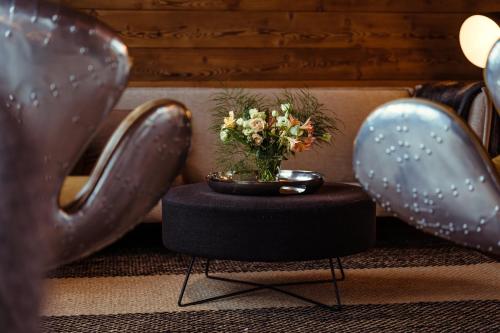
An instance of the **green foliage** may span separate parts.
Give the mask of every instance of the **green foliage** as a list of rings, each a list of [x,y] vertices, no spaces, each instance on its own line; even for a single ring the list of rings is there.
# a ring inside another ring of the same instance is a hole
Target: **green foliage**
[[[282,105],[290,105],[286,113],[304,124],[310,118],[314,128],[314,136],[317,144],[329,143],[331,138],[339,131],[339,120],[333,112],[329,112],[308,90],[300,90],[295,93],[285,90],[273,98],[268,98],[261,95],[252,94],[242,89],[230,89],[216,94],[211,98],[215,105],[212,111],[212,122],[211,129],[219,135],[224,124],[224,119],[228,117],[230,112],[234,112],[234,119],[250,120],[251,116],[249,110],[256,109],[260,112],[265,112],[266,123],[270,124],[278,119],[271,116],[273,109],[283,117],[285,113],[282,109]],[[231,135],[229,140],[217,140],[216,157],[216,163],[221,171],[231,171],[239,173],[250,173],[260,168],[263,161],[271,161],[270,165],[276,164],[272,161],[279,161],[295,154],[294,150],[289,148],[288,139],[297,138],[291,134],[291,128],[280,129],[276,132],[267,130],[259,132],[259,139],[262,139],[262,143],[256,144],[252,140],[250,135],[242,132],[241,126],[236,129],[225,129]]]

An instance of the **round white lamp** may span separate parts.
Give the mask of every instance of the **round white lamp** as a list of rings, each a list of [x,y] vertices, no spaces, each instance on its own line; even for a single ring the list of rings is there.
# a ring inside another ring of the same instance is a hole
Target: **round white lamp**
[[[459,37],[461,47],[463,52],[468,60],[475,65],[481,68],[485,68],[490,51],[494,44],[500,37],[500,26],[493,20],[487,16],[479,15],[474,15],[465,20],[461,27]]]

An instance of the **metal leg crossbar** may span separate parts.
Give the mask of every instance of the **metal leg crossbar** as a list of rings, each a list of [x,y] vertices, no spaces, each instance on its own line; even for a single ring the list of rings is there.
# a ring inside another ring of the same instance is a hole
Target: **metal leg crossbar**
[[[212,275],[209,274],[210,259],[206,260],[204,273],[206,278],[215,280],[252,286],[251,288],[207,298],[186,303],[183,303],[183,299],[194,264],[197,258],[193,257],[189,264],[178,300],[178,306],[183,307],[201,304],[248,293],[264,289],[273,290],[315,305],[332,310],[341,310],[341,303],[339,290],[337,282],[345,280],[345,274],[339,257],[336,258],[337,264],[340,271],[340,277],[336,277],[335,269],[332,258],[329,258],[329,262],[332,279],[323,280],[303,281],[292,282],[272,284],[265,284],[242,280],[226,278]],[[280,288],[288,286],[310,284],[320,284],[322,283],[332,283],[333,285],[336,299],[336,304],[332,305],[325,304],[317,301]]]

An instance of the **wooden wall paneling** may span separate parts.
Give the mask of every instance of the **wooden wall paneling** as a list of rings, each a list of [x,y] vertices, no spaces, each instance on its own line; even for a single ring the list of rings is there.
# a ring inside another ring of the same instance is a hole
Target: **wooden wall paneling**
[[[358,47],[371,48],[396,47],[401,48],[429,47],[446,48],[457,44],[457,32],[468,14],[414,14],[350,13],[238,12],[219,11],[213,12],[191,12],[145,11],[139,15],[132,11],[112,11],[98,10],[94,14],[117,31],[130,47],[207,48],[279,48],[283,47],[346,48]]]
[[[219,10],[240,11],[306,11],[359,12],[363,11],[374,12],[483,12],[500,11],[500,5],[498,0],[52,0],[81,9],[115,9],[144,10],[148,9],[155,10],[170,10],[215,11]]]
[[[458,50],[396,49],[276,49],[220,49],[169,49],[135,48],[131,50],[134,61],[132,79],[140,81],[190,81],[205,81],[210,80],[219,81],[232,80],[236,81],[287,80],[295,81],[308,80],[419,80],[425,75],[425,80],[447,80],[452,79],[465,80],[480,76],[480,70],[468,64],[466,59],[456,58]]]
[[[306,83],[310,86],[344,85],[397,85],[436,80],[481,80],[481,71],[466,60],[459,47],[458,34],[461,23],[471,14],[481,12],[500,12],[500,0],[248,0],[53,0],[95,15],[118,33],[129,47],[134,63],[131,77],[132,85],[199,85],[203,86],[232,85],[270,86],[274,85],[297,86]]]

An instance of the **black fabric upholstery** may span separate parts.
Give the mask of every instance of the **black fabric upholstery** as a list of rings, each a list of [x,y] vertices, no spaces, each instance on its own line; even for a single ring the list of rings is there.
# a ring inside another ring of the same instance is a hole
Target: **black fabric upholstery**
[[[375,243],[375,205],[362,189],[356,186],[341,184],[325,184],[316,194],[304,195],[265,197],[226,195],[213,192],[204,182],[172,188],[163,200],[163,242],[168,249],[178,252],[206,258],[248,261],[291,261],[321,259],[352,254],[368,249]]]
[[[469,117],[469,112],[475,97],[479,94],[484,86],[484,82],[476,82],[470,83],[451,81],[445,81],[441,82],[425,84],[416,87],[414,97],[424,98],[433,101],[442,103],[449,106],[456,111],[459,116],[460,116],[466,123]],[[500,118],[497,112],[494,112],[491,121],[491,126],[490,143],[488,148],[488,152],[492,158],[500,154]]]

